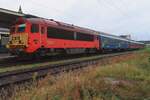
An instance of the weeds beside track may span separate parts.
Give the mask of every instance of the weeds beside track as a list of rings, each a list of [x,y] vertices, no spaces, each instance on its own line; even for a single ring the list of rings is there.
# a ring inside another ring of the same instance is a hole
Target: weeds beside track
[[[63,73],[59,76],[57,77],[49,75],[45,78],[36,82],[36,81],[30,86],[26,88],[25,89],[26,86],[16,88],[15,92],[11,99],[16,100],[48,100],[150,100],[150,72],[149,74],[150,68],[150,64],[149,60],[150,56],[150,49],[130,54],[122,55],[99,60],[97,64],[90,65],[89,68],[85,68],[84,70],[78,70],[68,73]]]

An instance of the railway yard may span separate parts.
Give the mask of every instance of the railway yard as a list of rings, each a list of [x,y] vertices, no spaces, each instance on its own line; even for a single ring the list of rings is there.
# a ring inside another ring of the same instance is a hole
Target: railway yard
[[[0,8],[0,77],[0,100],[150,100],[150,48],[146,46],[146,44],[141,41],[133,40],[130,35],[126,35],[120,34],[121,35],[116,35],[115,31],[111,33],[102,32],[101,30],[95,30],[76,25],[37,16],[30,14],[26,14],[22,12],[21,5],[18,12]]]

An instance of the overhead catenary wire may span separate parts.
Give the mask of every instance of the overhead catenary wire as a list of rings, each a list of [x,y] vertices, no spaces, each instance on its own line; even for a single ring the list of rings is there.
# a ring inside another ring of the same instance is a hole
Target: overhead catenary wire
[[[125,9],[122,9],[126,7],[125,4],[124,6],[120,8],[117,4],[117,3],[112,0],[103,0],[106,2],[110,5],[111,5],[112,2],[112,6],[117,10],[123,15],[126,17],[129,17],[129,14],[126,13],[130,11],[126,11],[125,13]],[[124,5],[124,1],[120,0],[118,1],[122,1],[119,3],[123,3]],[[137,2],[133,3],[136,4],[136,3]],[[109,2],[111,1],[111,3]],[[140,24],[139,26],[141,26]],[[131,17],[131,16],[130,15],[130,17]],[[141,22],[141,24],[142,24],[142,23]],[[140,30],[140,27],[139,28]]]
[[[116,12],[120,13],[120,15],[124,16],[128,16],[127,15],[123,10],[120,10],[122,9],[118,6],[112,1],[111,2],[106,0],[96,0],[99,5],[101,6],[103,3],[107,8],[112,9]]]
[[[104,7],[110,9],[114,11],[112,12],[116,12],[121,16],[120,19],[122,17],[123,20],[121,20],[118,22],[115,23],[118,25],[123,21],[129,21],[125,18],[129,17],[129,14],[127,12],[129,11],[122,9],[126,7],[122,6],[120,9],[120,6],[116,5],[118,4],[117,1],[112,0],[114,1],[108,0],[95,0],[98,2],[99,6],[104,5]],[[130,33],[129,30],[127,30],[124,26],[122,27],[125,31],[123,32],[127,33]],[[119,3],[123,5],[124,2]],[[120,27],[115,28],[117,29]]]
[[[69,19],[75,18],[73,19],[77,19],[77,16],[74,16],[74,15],[67,12],[67,13],[59,9],[49,6],[44,3],[45,4],[41,3],[38,3],[38,2],[34,0],[30,0],[30,2],[32,2],[34,4],[39,5],[37,6],[41,8],[41,10],[44,8],[48,9],[52,9],[55,13],[56,14],[57,12],[58,15],[62,15],[64,16],[60,16],[65,19],[68,18],[66,19],[70,18]],[[64,13],[65,13],[65,14],[64,15]],[[67,15],[67,16],[66,17],[66,15]]]

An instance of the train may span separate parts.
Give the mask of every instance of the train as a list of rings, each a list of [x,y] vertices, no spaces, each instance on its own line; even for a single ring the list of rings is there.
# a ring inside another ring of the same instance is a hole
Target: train
[[[139,49],[144,48],[145,45],[143,43],[134,41],[134,40],[127,39],[117,36],[98,31],[73,25],[74,24],[69,24],[51,19],[37,18],[27,18],[21,17],[16,20],[12,26],[10,30],[10,37],[9,42],[7,46],[12,54],[21,56],[24,55],[30,55],[35,54],[41,56],[42,56],[48,53],[57,53],[70,54],[91,53],[100,53],[106,51],[123,51]]]

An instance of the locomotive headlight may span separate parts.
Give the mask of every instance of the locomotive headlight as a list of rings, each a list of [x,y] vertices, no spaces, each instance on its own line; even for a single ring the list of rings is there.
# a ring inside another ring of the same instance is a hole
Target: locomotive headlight
[[[8,43],[6,46],[6,48],[8,48],[9,50],[10,47]]]

